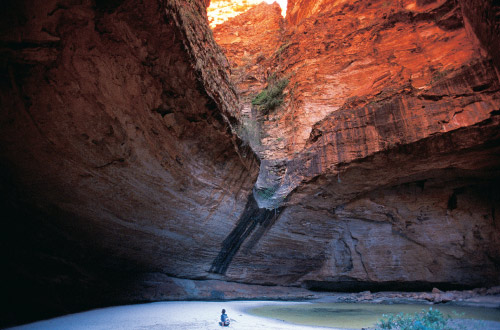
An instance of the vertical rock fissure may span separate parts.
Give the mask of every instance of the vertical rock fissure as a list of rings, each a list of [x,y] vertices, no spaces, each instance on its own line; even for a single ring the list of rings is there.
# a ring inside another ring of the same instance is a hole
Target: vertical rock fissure
[[[233,258],[239,250],[245,241],[253,232],[257,226],[260,226],[264,231],[272,225],[281,212],[283,208],[269,210],[264,208],[259,208],[252,192],[249,196],[245,208],[238,221],[235,227],[225,239],[222,244],[222,248],[213,262],[209,272],[224,275],[226,272]],[[259,240],[263,235],[259,235],[254,239]],[[255,246],[257,242],[253,241],[251,246]]]

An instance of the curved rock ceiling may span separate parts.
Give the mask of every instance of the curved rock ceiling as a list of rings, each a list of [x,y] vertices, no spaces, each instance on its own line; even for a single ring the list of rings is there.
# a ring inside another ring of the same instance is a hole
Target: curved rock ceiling
[[[499,284],[500,238],[498,229],[500,150],[500,87],[497,55],[500,33],[495,19],[500,7],[485,0],[378,1],[289,0],[286,20],[277,5],[260,4],[210,31],[206,10],[209,1],[156,0],[47,1],[6,1],[1,4],[0,178],[2,218],[3,297],[10,304],[2,326],[98,306],[152,300],[281,297],[304,293],[298,288],[345,291],[398,289],[461,288]],[[283,96],[283,104],[267,113],[258,112],[251,99],[281,77],[289,80]]]

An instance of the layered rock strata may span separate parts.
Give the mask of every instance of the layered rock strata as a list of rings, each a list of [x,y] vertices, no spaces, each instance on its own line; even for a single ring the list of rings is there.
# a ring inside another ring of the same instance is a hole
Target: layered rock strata
[[[407,290],[485,286],[499,284],[500,245],[498,231],[500,148],[500,85],[495,63],[496,20],[473,6],[484,6],[484,1],[306,1],[290,1],[286,21],[280,15],[278,6],[261,4],[213,30],[227,57],[215,42],[206,17],[206,1],[199,0],[54,2],[10,1],[1,4],[0,172],[3,211],[2,250],[5,268],[2,291],[10,306],[2,322],[14,322],[108,304],[164,299],[269,297],[264,285],[345,291],[402,289]],[[253,97],[281,78],[289,80],[279,107],[263,113],[252,104]],[[291,297],[280,288],[273,288],[271,295]],[[305,291],[295,288],[292,295],[306,297]]]
[[[471,33],[482,34],[477,27],[465,28],[461,9],[456,1],[403,1],[396,3],[384,1],[289,1],[286,28],[272,35],[281,37],[282,43],[261,65],[256,59],[262,40],[252,43],[255,30],[248,32],[234,19],[215,29],[216,40],[221,43],[232,64],[233,78],[244,98],[244,108],[250,108],[257,85],[264,89],[271,74],[290,79],[284,105],[268,114],[248,109],[251,125],[242,122],[246,129],[259,131],[247,139],[261,159],[260,171],[254,192],[258,206],[279,211],[271,226],[266,226],[264,232],[248,236],[226,271],[226,276],[239,281],[301,285],[314,289],[343,290],[373,289],[377,290],[469,286],[498,282],[498,231],[496,221],[499,204],[499,131],[500,85],[492,59],[494,54],[484,51]],[[252,70],[245,70],[235,52],[248,51]],[[241,16],[248,21],[261,15],[256,8]],[[270,6],[265,23],[274,17]],[[241,41],[228,42],[236,33]],[[251,84],[247,72],[261,72],[252,76]]]
[[[493,1],[482,1],[460,0],[463,15],[465,19],[466,27],[472,29],[471,37],[478,40],[483,48],[484,47],[490,55],[497,68],[497,75],[500,68],[500,47],[497,46],[500,42],[500,3]]]

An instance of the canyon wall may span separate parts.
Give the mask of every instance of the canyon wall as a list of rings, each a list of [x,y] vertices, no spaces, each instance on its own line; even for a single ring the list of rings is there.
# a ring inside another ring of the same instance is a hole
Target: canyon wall
[[[499,132],[500,86],[492,52],[488,53],[475,36],[483,34],[480,25],[465,25],[458,1],[289,1],[285,28],[268,28],[270,22],[277,19],[273,9],[255,8],[240,16],[240,21],[249,21],[256,28],[249,31],[235,18],[216,28],[213,33],[230,60],[233,79],[243,97],[243,136],[261,159],[260,173],[254,189],[255,203],[276,213],[273,219],[245,238],[230,266],[224,269],[226,276],[237,281],[304,286],[312,289],[347,290],[429,289],[435,286],[447,288],[498,284],[499,240],[497,220],[499,203]],[[289,79],[283,105],[268,112],[261,112],[252,105],[252,98],[265,87],[273,86],[276,77]],[[276,38],[282,40],[274,52],[265,50]],[[495,35],[490,33],[483,44],[495,44]],[[268,43],[253,36],[269,34]],[[252,21],[261,17],[262,24]]]
[[[500,42],[500,3],[497,1],[489,1],[485,0],[481,1],[463,0],[459,0],[465,20],[466,26],[471,30],[471,37],[478,40],[482,46],[487,50],[496,66],[497,70],[500,70],[500,47],[497,46]]]
[[[278,5],[262,4],[210,30],[206,13],[207,1],[155,0],[135,1],[23,1],[3,2],[0,38],[0,183],[3,218],[2,259],[7,270],[2,275],[2,291],[9,306],[1,322],[10,324],[103,305],[166,299],[204,299],[308,296],[302,288],[339,291],[440,289],[496,285],[500,283],[498,213],[500,206],[500,85],[494,43],[498,38],[495,14],[481,20],[485,1],[408,1],[290,0],[286,20],[281,17]],[[255,106],[255,95],[279,82],[286,82],[281,104],[267,112]]]
[[[219,249],[220,243],[229,232],[244,207],[258,171],[258,163],[251,150],[239,147],[241,141],[233,135],[229,124],[238,117],[238,99],[225,71],[227,60],[213,40],[207,21],[204,1],[53,1],[10,1],[2,3],[1,68],[0,158],[2,173],[2,258],[4,265],[2,288],[4,304],[10,306],[2,320],[13,322],[128,300],[127,286],[146,282],[149,272],[196,279],[208,270]]]

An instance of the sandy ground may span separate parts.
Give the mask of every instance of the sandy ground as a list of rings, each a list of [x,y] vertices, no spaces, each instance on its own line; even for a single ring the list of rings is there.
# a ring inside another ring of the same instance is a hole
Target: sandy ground
[[[52,330],[97,329],[131,329],[200,330],[219,330],[223,329],[246,330],[264,329],[269,330],[343,330],[338,328],[331,328],[293,325],[282,321],[263,318],[247,314],[245,310],[254,307],[284,304],[289,305],[295,303],[288,301],[244,301],[204,302],[162,302],[104,308],[60,317],[11,328],[18,330],[39,330],[48,329]],[[500,330],[500,322],[464,320],[451,321],[455,324],[461,324],[461,329]],[[229,328],[223,328],[218,325],[220,314],[223,307],[232,321]],[[294,302],[298,304],[303,304],[308,302]]]
[[[48,329],[53,330],[62,329],[66,330],[79,329],[129,329],[202,330],[218,330],[222,329],[249,330],[259,329],[274,330],[305,330],[309,329],[322,330],[331,330],[335,328],[312,327],[293,325],[284,322],[252,316],[243,311],[248,308],[266,305],[287,304],[294,304],[292,302],[252,301],[230,301],[228,302],[163,302],[105,308],[65,316],[12,328],[18,330],[33,330]],[[229,328],[221,328],[218,323],[222,308],[225,308],[232,322]]]

